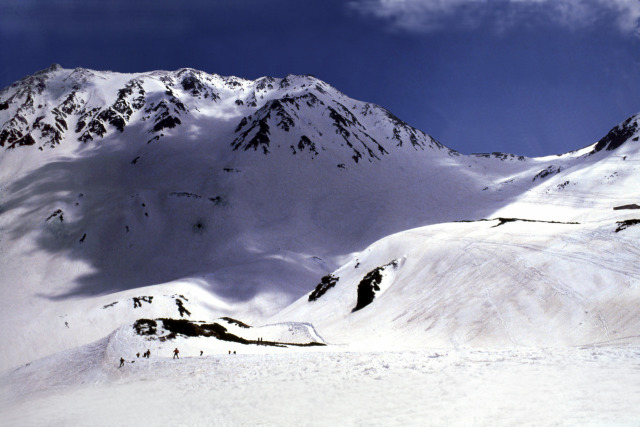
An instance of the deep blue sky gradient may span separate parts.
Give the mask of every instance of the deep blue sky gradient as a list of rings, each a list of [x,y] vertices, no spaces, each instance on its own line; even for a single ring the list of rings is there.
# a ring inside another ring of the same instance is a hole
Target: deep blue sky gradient
[[[359,12],[342,0],[142,0],[138,1],[112,0],[104,2],[88,0],[0,0],[0,88],[55,62],[67,68],[83,67],[92,69],[134,72],[189,67],[223,75],[233,75],[252,79],[266,75],[283,77],[287,74],[313,74],[353,98],[379,104],[412,125],[428,133],[446,145],[464,153],[502,151],[531,156],[553,155],[594,143],[612,127],[640,110],[640,37],[620,30],[606,16],[587,26],[576,28],[546,22],[541,16],[499,31],[481,22],[469,28],[456,25],[456,15],[445,16],[452,22],[430,31],[400,29],[388,20]]]

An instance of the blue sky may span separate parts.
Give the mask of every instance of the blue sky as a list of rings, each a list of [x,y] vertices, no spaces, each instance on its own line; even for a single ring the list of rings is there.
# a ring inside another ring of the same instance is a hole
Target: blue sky
[[[127,72],[190,67],[216,74],[255,78],[266,75],[313,74],[351,97],[383,106],[408,123],[428,133],[446,145],[464,153],[502,151],[531,156],[555,154],[583,147],[604,136],[611,127],[640,111],[640,0],[183,0],[179,1],[159,0],[0,0],[0,87],[56,62],[67,68],[81,67]]]

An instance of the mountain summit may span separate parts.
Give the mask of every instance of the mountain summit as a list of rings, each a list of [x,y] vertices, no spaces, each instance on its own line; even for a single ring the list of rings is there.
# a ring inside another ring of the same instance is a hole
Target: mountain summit
[[[416,149],[445,149],[432,138],[404,123],[387,111],[377,106],[351,100],[327,84],[312,77],[290,75],[281,79],[264,77],[254,81],[208,74],[193,69],[181,69],[175,72],[155,72],[131,75],[94,71],[83,69],[65,70],[56,65],[26,78],[2,91],[0,98],[3,128],[0,134],[0,147],[13,148],[33,144],[41,149],[53,148],[66,139],[85,142],[103,139],[111,134],[139,127],[146,131],[150,142],[159,140],[167,135],[191,132],[188,127],[198,123],[218,126],[230,133],[233,150],[254,150],[267,154],[275,149],[273,141],[286,142],[284,149],[316,156],[334,146],[344,147],[343,151],[355,162],[378,160],[396,146],[407,144]]]

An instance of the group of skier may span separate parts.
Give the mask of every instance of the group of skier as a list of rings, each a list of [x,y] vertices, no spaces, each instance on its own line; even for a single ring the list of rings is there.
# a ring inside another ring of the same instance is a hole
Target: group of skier
[[[142,357],[145,358],[149,358],[150,356],[150,351],[149,349],[144,353],[143,353]],[[137,353],[136,356],[137,357],[139,358],[140,357],[140,353]]]
[[[179,359],[179,354],[180,352],[178,348],[173,349],[173,359]],[[149,358],[151,353],[149,348],[147,351],[142,354],[143,359],[144,358]],[[122,356],[120,359],[120,363],[119,368],[123,367],[125,363],[125,360]],[[236,351],[233,351],[229,350],[229,354],[236,354]],[[204,351],[200,350],[200,356],[203,356],[203,352]],[[140,357],[140,353],[135,354],[138,358]],[[132,363],[134,362],[133,360]]]
[[[149,359],[151,354],[151,352],[149,348],[148,350],[143,353],[141,357]],[[120,359],[120,363],[119,368],[123,367],[125,362],[125,360],[122,356]],[[140,353],[136,353],[136,357],[138,358],[140,357]],[[177,347],[174,351],[174,352],[178,352],[178,351]],[[132,363],[134,362],[133,360]]]
[[[178,348],[173,349],[173,359],[179,359],[179,354],[180,352]],[[150,358],[151,353],[149,348],[147,351],[142,354],[143,359],[144,358]],[[119,368],[123,367],[125,362],[125,360],[122,356],[120,359],[120,363]],[[200,356],[204,355],[202,350],[201,350],[200,352]],[[140,357],[140,353],[135,354],[138,358]]]

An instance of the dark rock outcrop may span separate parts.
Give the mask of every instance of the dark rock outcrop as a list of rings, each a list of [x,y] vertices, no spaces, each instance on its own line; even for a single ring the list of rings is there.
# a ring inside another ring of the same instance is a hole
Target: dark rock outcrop
[[[638,121],[636,116],[634,116],[629,118],[619,125],[610,130],[608,134],[597,142],[592,153],[595,153],[605,149],[609,151],[615,150],[621,146],[635,134],[638,129]]]

